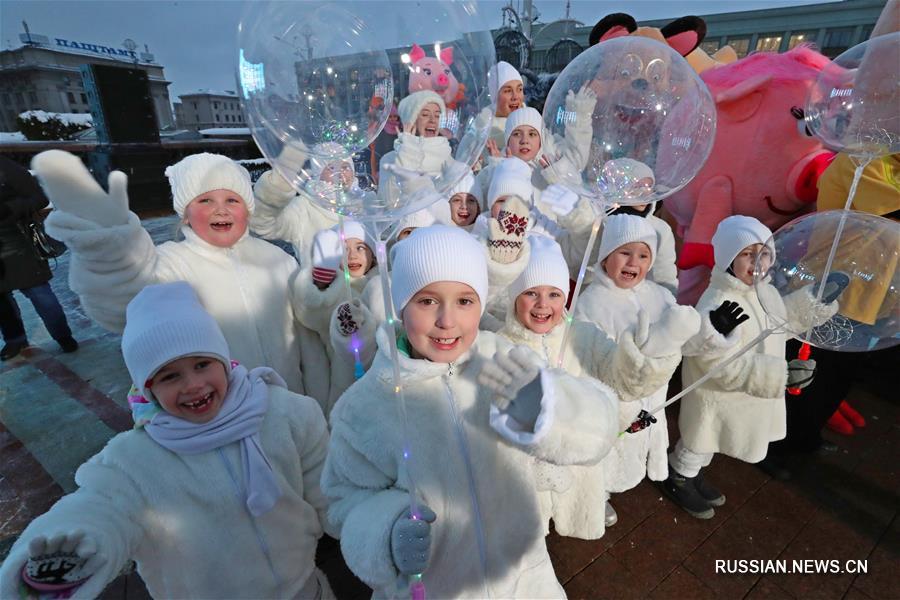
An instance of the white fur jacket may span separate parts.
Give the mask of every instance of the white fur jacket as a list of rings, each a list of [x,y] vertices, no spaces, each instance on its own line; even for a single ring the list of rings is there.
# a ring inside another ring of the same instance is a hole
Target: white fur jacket
[[[88,315],[106,328],[117,333],[124,329],[127,304],[145,285],[186,280],[193,287],[204,307],[218,322],[234,358],[248,368],[268,366],[276,370],[287,382],[289,389],[318,397],[323,391],[311,377],[304,377],[300,367],[314,373],[323,366],[319,362],[325,351],[312,334],[295,321],[293,283],[299,271],[296,261],[276,246],[245,234],[233,247],[223,248],[206,243],[187,226],[181,228],[185,240],[156,246],[136,215],[130,212],[128,224],[104,227],[62,211],[52,211],[46,222],[48,231],[72,250],[69,278],[70,287],[79,297]]]
[[[785,400],[784,396],[787,374],[785,355],[786,334],[775,332],[681,400],[679,428],[686,447],[697,453],[722,453],[752,463],[762,460],[766,455],[769,442],[782,439],[786,433]],[[731,352],[712,352],[685,358],[682,377],[684,387],[688,386],[755,338],[766,326],[766,317],[755,288],[717,268],[712,271],[710,285],[698,301],[697,308],[704,315],[726,300],[738,302],[750,318],[731,332],[740,339]],[[781,313],[775,317],[786,319],[787,313],[777,291],[770,285],[764,283],[759,291],[767,297],[767,307]]]
[[[481,331],[473,347],[453,365],[399,357],[409,426],[402,427],[398,398],[394,392],[386,329],[379,330],[379,349],[371,369],[340,398],[331,415],[332,437],[321,488],[332,500],[328,517],[341,531],[341,547],[349,568],[374,589],[376,597],[409,595],[404,586],[396,588],[398,574],[391,558],[390,535],[395,520],[409,508],[410,472],[422,502],[438,515],[431,529],[431,562],[423,577],[429,596],[437,598],[562,598],[566,596],[554,573],[544,541],[531,460],[533,455],[557,464],[593,464],[607,452],[615,434],[614,392],[595,380],[574,378],[557,369],[541,370],[542,408],[533,432],[524,431],[516,422],[492,407],[490,391],[475,382],[483,360],[491,360],[497,350],[509,351],[509,343],[490,333]],[[400,453],[405,446],[411,451],[410,463],[404,463]]]
[[[645,310],[651,324],[657,322],[665,311],[676,304],[674,297],[668,290],[648,279],[643,280],[631,289],[619,289],[605,272],[595,273],[594,281],[580,297],[576,310],[577,317],[597,324],[617,340],[621,340],[623,336],[632,335],[637,323],[639,310]],[[624,492],[638,485],[646,476],[655,481],[663,481],[668,475],[668,434],[665,413],[661,411],[656,413],[657,423],[637,433],[627,433],[621,436],[603,464],[607,469],[607,489],[613,493]],[[641,409],[649,411],[660,406],[666,401],[668,378],[654,388],[650,388],[638,402],[624,403],[620,406],[620,431],[624,430],[637,416]]]
[[[626,332],[617,343],[595,324],[577,320],[572,322],[562,368],[573,376],[592,376],[611,386],[623,401],[640,399],[667,383],[680,361],[680,354],[659,358],[647,357],[636,347],[632,332]],[[597,540],[605,534],[605,513],[601,509],[607,497],[607,473],[610,469],[607,459],[593,466],[557,466],[535,459],[535,470],[545,526],[552,517],[557,533],[563,536]],[[520,324],[512,304],[507,314],[505,326],[497,333],[513,343],[530,346],[553,366],[558,364],[565,327],[562,323],[549,333],[543,335],[532,332]],[[619,406],[614,406],[618,431],[625,429],[619,418]]]
[[[272,598],[315,597],[314,561],[317,542],[322,535],[327,503],[319,484],[328,446],[327,425],[315,401],[269,385],[269,409],[261,425],[260,442],[276,475],[282,495],[272,510],[254,519],[249,513],[229,470],[241,480],[241,449],[238,441],[219,449],[189,456],[176,454],[156,443],[142,430],[132,430],[113,437],[103,450],[80,467],[75,476],[79,489],[58,501],[48,512],[34,520],[20,536],[0,570],[0,598],[18,598],[16,586],[28,553],[29,540],[38,535],[51,536],[80,529],[95,540],[107,560],[93,577],[77,591],[74,598],[95,598],[131,559],[136,561],[140,574],[153,598]]]
[[[269,240],[283,240],[293,245],[296,257],[303,266],[308,266],[313,238],[318,231],[331,228],[338,224],[338,218],[336,214],[319,206],[304,193],[299,194],[273,169],[262,175],[254,186],[255,210],[250,222],[250,229],[262,238]]]

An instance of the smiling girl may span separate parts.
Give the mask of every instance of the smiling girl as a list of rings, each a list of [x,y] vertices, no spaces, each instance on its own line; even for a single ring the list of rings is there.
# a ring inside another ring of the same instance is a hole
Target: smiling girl
[[[393,368],[387,328],[378,330],[378,348],[371,369],[340,398],[331,415],[332,439],[322,481],[323,491],[334,500],[328,516],[341,530],[341,547],[348,566],[381,597],[402,595],[407,575],[420,572],[431,598],[563,598],[565,594],[554,574],[545,543],[538,509],[530,454],[558,464],[596,462],[609,449],[616,424],[616,397],[605,385],[587,378],[576,378],[541,364],[539,357],[492,334],[478,330],[488,286],[485,253],[477,241],[459,227],[435,226],[419,229],[395,246],[391,293],[402,328],[398,366],[405,390],[406,427],[393,385]],[[410,517],[408,491],[413,478],[419,494],[416,519]],[[413,455],[411,464],[403,460],[404,451]]]
[[[127,304],[145,285],[184,280],[193,286],[205,308],[216,319],[234,351],[234,358],[249,368],[271,366],[287,381],[289,389],[319,398],[328,389],[312,375],[320,368],[324,351],[309,331],[299,327],[294,315],[292,283],[298,270],[295,260],[274,245],[250,236],[247,225],[255,207],[248,171],[226,156],[205,153],[189,156],[165,170],[172,189],[173,207],[179,218],[184,240],[156,246],[136,215],[128,210],[127,177],[120,171],[110,174],[109,194],[101,188],[77,157],[55,149],[35,156],[31,165],[55,207],[46,224],[56,238],[64,241],[73,253],[69,281],[89,315],[109,330],[122,332]],[[310,370],[305,380],[301,371],[301,346],[305,349],[302,358]]]
[[[575,313],[576,317],[596,324],[618,341],[639,327],[641,318],[645,318],[651,325],[669,323],[676,327],[681,322],[692,321],[695,325],[691,334],[682,338],[677,346],[679,354],[683,344],[700,330],[701,322],[698,313],[689,307],[677,306],[672,293],[645,277],[653,265],[657,244],[657,233],[645,219],[632,215],[615,215],[604,219],[598,255],[599,261],[594,273],[594,281],[581,297]],[[665,481],[668,475],[667,449],[668,435],[664,411],[655,414],[659,422],[651,427],[619,438],[613,450],[604,462],[608,465],[607,487],[610,493],[624,492],[636,486],[647,476],[654,481]],[[641,411],[654,409],[665,402],[668,380],[661,382],[638,401],[620,404],[622,423],[627,427]]]
[[[46,585],[69,588],[58,597],[95,598],[131,559],[153,597],[192,598],[233,597],[333,598],[326,579],[315,567],[315,549],[323,531],[327,501],[318,485],[328,443],[327,424],[314,400],[288,392],[281,377],[267,366],[250,369],[230,360],[231,353],[222,332],[186,282],[146,286],[127,307],[127,323],[122,338],[122,354],[134,385],[129,398],[136,427],[118,435],[76,472],[77,491],[66,496],[26,528],[0,569],[0,598],[18,598],[24,582],[46,592]]]

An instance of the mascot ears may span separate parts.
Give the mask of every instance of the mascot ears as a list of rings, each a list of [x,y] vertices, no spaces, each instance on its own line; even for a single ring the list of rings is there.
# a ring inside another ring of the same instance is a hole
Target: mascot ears
[[[705,37],[707,29],[705,22],[702,18],[695,16],[686,16],[675,20],[664,26],[660,31],[667,42],[674,50],[685,56],[697,48]]]
[[[589,45],[592,46],[602,41],[628,35],[637,30],[637,23],[633,17],[624,13],[614,13],[606,16],[596,23],[589,36]]]
[[[671,22],[659,30],[660,34],[671,47],[682,56],[686,56],[698,47],[705,37],[707,31],[705,22],[702,18],[694,16],[685,16]],[[591,46],[603,41],[635,33],[638,29],[637,23],[633,17],[624,13],[613,13],[605,17],[596,23],[589,36],[589,42]]]

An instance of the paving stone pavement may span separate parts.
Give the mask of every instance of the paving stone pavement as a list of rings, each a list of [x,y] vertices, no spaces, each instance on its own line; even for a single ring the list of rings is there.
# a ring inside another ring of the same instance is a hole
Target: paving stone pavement
[[[889,369],[871,369],[861,375],[849,398],[869,423],[853,437],[829,437],[839,445],[839,451],[795,458],[790,465],[796,476],[788,482],[774,481],[753,466],[720,455],[714,459],[707,476],[723,490],[728,500],[711,521],[697,521],[667,502],[649,481],[612,499],[620,518],[601,540],[583,541],[549,534],[548,545],[557,574],[570,598],[846,598],[851,599],[900,598],[900,579],[896,574],[900,559],[900,486],[900,414],[895,373]],[[18,357],[0,365],[0,560],[30,520],[48,509],[62,494],[74,490],[73,474],[79,465],[102,448],[109,438],[131,426],[125,395],[130,383],[119,349],[120,337],[93,324],[68,286],[68,252],[55,264],[52,285],[64,307],[81,348],[73,354],[62,354],[24,296],[17,295],[32,346]],[[867,573],[805,574],[766,573],[716,574],[716,560],[784,560],[825,559],[866,561]],[[339,598],[366,598],[369,592],[344,566],[337,541],[327,539],[320,543],[317,559]],[[133,573],[121,576],[106,589],[103,598],[147,598],[139,577]],[[157,243],[171,239],[177,223],[174,217],[145,218],[144,225]],[[668,414],[674,444],[677,412]]]

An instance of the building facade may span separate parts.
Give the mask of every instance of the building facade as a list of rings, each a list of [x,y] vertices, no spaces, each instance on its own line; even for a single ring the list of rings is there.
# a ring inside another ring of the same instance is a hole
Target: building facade
[[[867,40],[887,0],[843,0],[817,4],[736,12],[699,15],[706,21],[707,33],[702,48],[711,54],[726,44],[732,46],[741,58],[754,51],[786,51],[802,43],[813,43],[824,55],[833,58],[850,48]],[[533,29],[532,50],[528,68],[535,72],[558,72],[573,57],[573,43],[585,50],[588,46],[588,37],[594,23],[582,25],[573,21],[558,21],[550,24],[535,24]],[[670,22],[673,18],[639,22],[640,26],[661,27]],[[597,20],[601,19],[606,13],[597,14]]]
[[[200,90],[196,92],[179,96],[180,103],[175,104],[176,119],[178,128],[197,131],[203,129],[214,128],[247,127],[247,123],[236,92],[229,90],[222,91]]]
[[[169,82],[165,77],[163,67],[154,63],[152,55],[147,52],[137,53],[132,49],[116,48],[30,34],[27,38],[23,35],[24,46],[14,49],[0,51],[0,130],[10,132],[18,130],[16,115],[28,110],[39,110],[62,113],[89,113],[88,96],[79,70],[81,65],[90,64],[125,66],[146,71],[159,130],[174,128],[175,121],[168,93]]]

